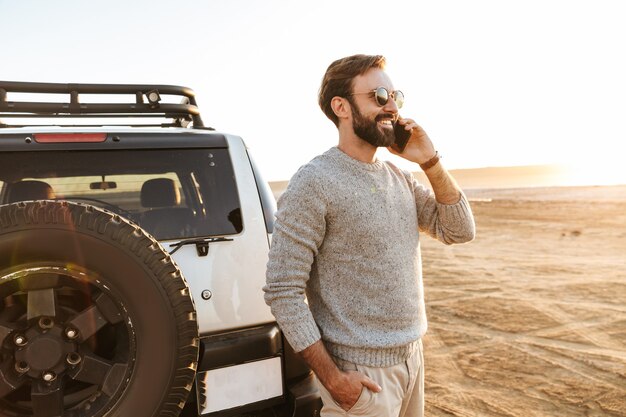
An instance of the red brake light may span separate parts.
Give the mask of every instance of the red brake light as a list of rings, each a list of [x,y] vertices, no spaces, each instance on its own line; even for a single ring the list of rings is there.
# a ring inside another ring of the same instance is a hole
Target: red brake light
[[[104,142],[107,136],[106,133],[73,133],[51,134],[45,133],[47,134],[34,134],[35,141],[39,143],[89,143]]]

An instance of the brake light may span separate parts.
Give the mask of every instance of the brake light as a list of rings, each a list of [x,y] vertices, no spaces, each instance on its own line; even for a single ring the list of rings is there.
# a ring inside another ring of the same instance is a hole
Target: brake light
[[[51,134],[45,133],[47,134],[34,134],[35,141],[39,143],[89,143],[104,142],[107,136],[106,133],[73,133]]]

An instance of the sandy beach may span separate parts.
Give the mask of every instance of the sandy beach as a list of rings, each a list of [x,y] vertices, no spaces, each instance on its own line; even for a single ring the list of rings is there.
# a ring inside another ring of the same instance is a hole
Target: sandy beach
[[[422,239],[425,287],[429,329],[424,341],[425,348],[427,416],[626,416],[626,197],[626,187],[546,187],[542,188],[468,190],[477,223],[477,236],[474,242],[464,245],[444,246],[431,239]]]
[[[502,188],[509,171],[472,170],[473,177],[455,173],[471,201],[477,224],[477,238],[467,245],[446,246],[426,237],[422,239],[425,289],[429,329],[424,339],[426,371],[426,408],[428,416],[487,417],[626,416],[626,186],[582,187],[529,187],[537,178],[520,175],[512,188]],[[284,182],[272,185],[277,195],[287,186]],[[486,188],[466,188],[477,183]]]

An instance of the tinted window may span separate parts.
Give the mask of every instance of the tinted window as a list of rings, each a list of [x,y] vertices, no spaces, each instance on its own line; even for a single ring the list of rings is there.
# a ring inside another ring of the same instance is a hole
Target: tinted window
[[[0,152],[0,180],[2,184],[1,200],[4,204],[22,200],[48,198],[63,199],[87,203],[116,212],[140,225],[158,239],[170,239],[235,234],[243,229],[239,204],[232,166],[227,149],[197,149],[82,151]]]

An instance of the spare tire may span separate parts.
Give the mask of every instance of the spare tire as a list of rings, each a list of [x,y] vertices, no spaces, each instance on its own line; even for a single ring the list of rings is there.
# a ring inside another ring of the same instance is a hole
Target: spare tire
[[[136,225],[115,214],[87,205],[62,201],[32,201],[0,206],[0,347],[0,416],[127,417],[175,416],[179,414],[193,385],[198,356],[198,330],[193,302],[184,279],[176,265],[160,244]]]

